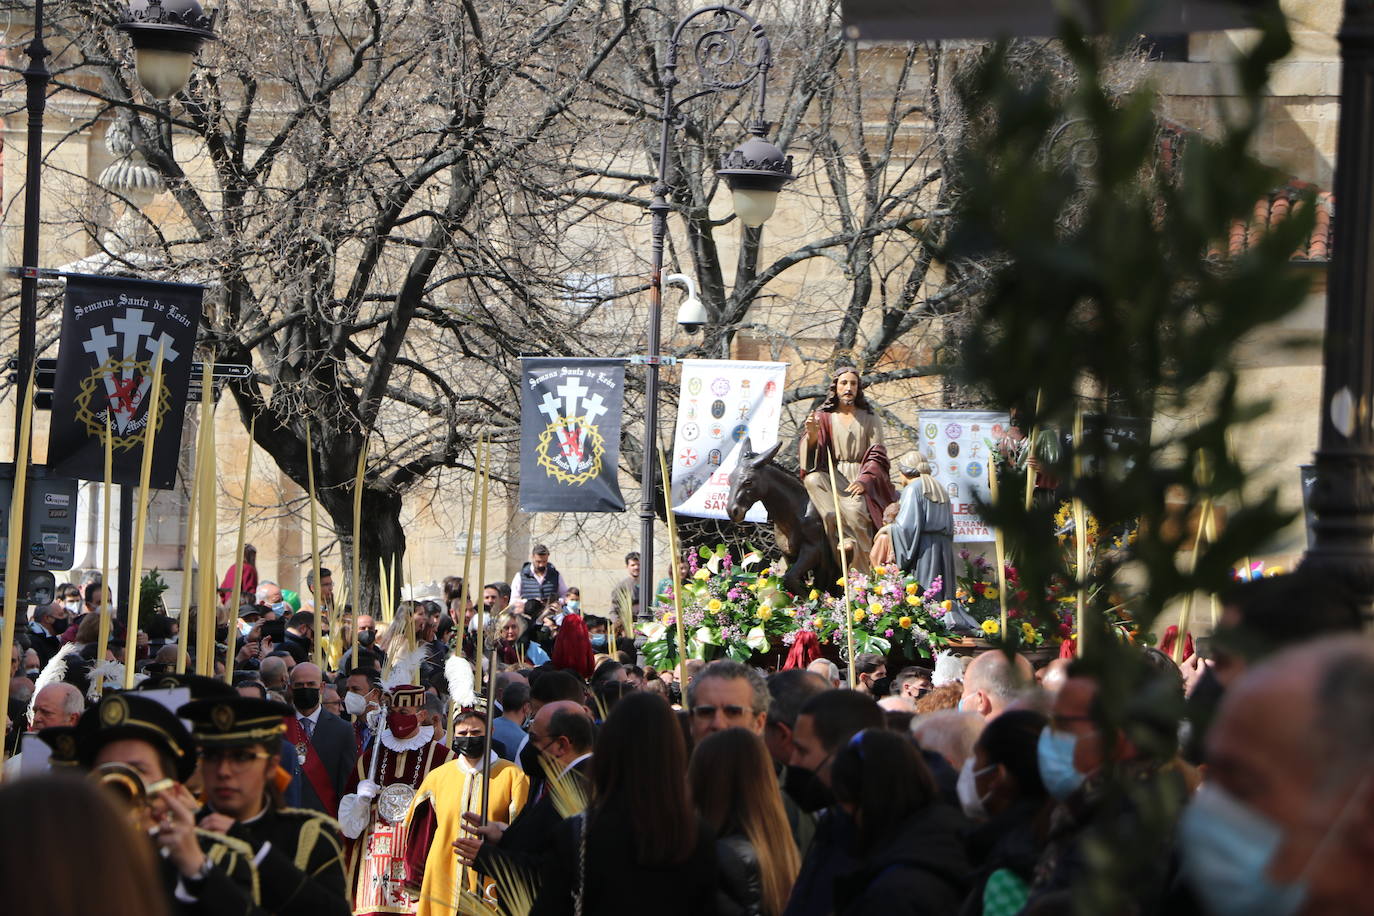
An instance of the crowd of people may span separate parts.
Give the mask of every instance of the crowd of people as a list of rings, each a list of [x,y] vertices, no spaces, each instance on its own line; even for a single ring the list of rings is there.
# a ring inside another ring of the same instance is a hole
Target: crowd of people
[[[104,593],[99,583],[61,589],[58,604],[37,610],[14,654],[10,737],[0,816],[7,829],[0,884],[16,913],[309,913],[760,914],[1341,913],[1372,912],[1361,869],[1374,851],[1374,645],[1359,636],[1359,609],[1331,586],[1298,573],[1241,585],[1227,598],[1217,631],[1189,647],[1181,667],[1157,648],[1127,647],[1107,665],[1060,658],[1038,668],[1025,656],[997,649],[915,665],[893,656],[821,657],[776,672],[724,659],[659,671],[640,663],[632,621],[644,618],[633,553],[612,607],[594,616],[539,546],[514,580],[482,588],[484,630],[455,578],[437,596],[401,602],[391,623],[335,611],[328,569],[300,607],[245,562],[231,570],[252,597],[216,633],[229,675],[177,674],[175,622],[143,621],[131,638],[117,621],[109,660],[91,652]],[[107,674],[126,638],[139,640],[139,685],[127,692]],[[87,870],[74,882],[63,865],[77,848]],[[1113,899],[1111,910],[1083,909],[1093,899]]]

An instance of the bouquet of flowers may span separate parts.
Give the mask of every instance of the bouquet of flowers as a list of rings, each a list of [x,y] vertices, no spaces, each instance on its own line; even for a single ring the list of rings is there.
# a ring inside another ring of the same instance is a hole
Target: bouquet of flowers
[[[948,628],[952,602],[940,600],[945,588],[940,578],[926,586],[894,566],[876,566],[868,573],[852,571],[849,576],[849,602],[847,607],[843,598],[830,598],[818,632],[822,642],[830,641],[843,646],[847,643],[846,615],[853,621],[854,652],[885,654],[896,648],[909,658],[930,657],[951,640]]]

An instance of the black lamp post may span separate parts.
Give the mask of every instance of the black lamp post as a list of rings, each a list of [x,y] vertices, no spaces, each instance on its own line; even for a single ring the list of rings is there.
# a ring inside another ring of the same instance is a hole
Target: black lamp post
[[[50,53],[44,43],[44,0],[35,0],[33,18],[33,38],[25,50],[30,62],[24,73],[27,90],[27,153],[16,377],[20,392],[24,391],[36,360],[37,291],[40,235],[42,142],[46,94],[51,75],[44,62]],[[194,55],[204,41],[216,38],[212,30],[214,15],[206,15],[197,0],[130,0],[125,20],[116,26],[129,34],[135,49],[136,68],[142,86],[155,98],[166,99],[182,88],[190,74]],[[14,439],[16,458],[20,450],[22,404],[17,402]],[[126,586],[122,586],[118,598],[127,600]],[[121,564],[121,581],[128,575]]]
[[[696,9],[680,20],[669,43],[662,72],[663,102],[658,176],[651,205],[652,233],[648,345],[646,358],[645,428],[642,476],[640,572],[641,601],[651,608],[656,599],[653,571],[658,410],[663,263],[669,205],[667,197],[672,187],[668,179],[671,132],[679,122],[683,104],[701,96],[739,89],[757,81],[756,119],[750,126],[751,137],[733,151],[721,157],[717,173],[731,189],[736,213],[745,227],[757,228],[772,214],[778,191],[793,178],[790,159],[765,138],[768,128],[764,118],[768,70],[771,66],[771,48],[762,26],[746,12],[724,4]],[[678,57],[687,27],[702,17],[713,17],[710,27],[695,43],[696,58],[704,88],[676,101]],[[746,26],[755,56],[738,79],[724,79],[719,71],[739,61],[745,48],[735,32]]]

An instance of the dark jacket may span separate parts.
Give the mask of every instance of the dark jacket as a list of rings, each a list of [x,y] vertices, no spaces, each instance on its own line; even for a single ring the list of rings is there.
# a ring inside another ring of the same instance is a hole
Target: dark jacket
[[[545,857],[553,853],[556,834],[563,819],[557,809],[554,795],[547,791],[531,791],[532,801],[525,806],[503,834],[499,846],[483,842],[474,864],[478,871],[489,876],[496,875],[496,860],[502,860],[509,867],[525,875],[532,887],[538,887]],[[590,794],[590,771],[591,757],[581,761],[573,767],[573,772],[584,784],[584,793]]]
[[[316,792],[309,779],[301,776],[301,803],[304,807],[333,817],[337,816],[337,803],[347,791],[347,783],[356,763],[358,754],[352,727],[338,716],[322,709],[310,740],[312,752],[318,755],[328,775],[335,792],[334,810],[329,810]]]
[[[960,912],[962,916],[979,916],[983,911],[983,894],[988,879],[994,872],[1004,869],[1012,871],[1029,886],[1033,878],[1034,870],[1047,824],[1049,799],[1043,797],[1021,800],[968,833],[967,850],[975,870],[970,891]]]
[[[716,856],[718,875],[716,898],[718,916],[759,916],[762,912],[763,894],[759,860],[755,849],[746,836],[736,834],[716,840]]]
[[[936,802],[906,821],[865,856],[858,868],[836,879],[834,886],[834,912],[840,914],[865,914],[882,913],[886,916],[944,916],[957,912],[966,895],[971,870],[960,834],[965,822],[961,815],[948,805]]]
[[[853,820],[838,807],[823,810],[817,820],[814,836],[804,856],[800,871],[783,916],[827,916],[834,912],[833,900],[836,878],[856,868],[858,862],[853,853],[856,837]]]
[[[698,817],[696,841],[691,855],[681,864],[657,867],[640,866],[633,818],[624,804],[613,800],[594,814],[585,841],[583,916],[623,913],[650,900],[655,916],[710,916],[715,913],[716,863],[714,836],[705,822]],[[563,821],[555,831],[552,854],[545,859],[544,881],[530,916],[561,916],[574,913],[574,894],[579,884],[579,843],[586,818],[580,816]]]

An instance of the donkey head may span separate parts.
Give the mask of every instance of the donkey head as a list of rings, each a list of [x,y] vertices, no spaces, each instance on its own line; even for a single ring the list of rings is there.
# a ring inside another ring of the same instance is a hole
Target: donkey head
[[[744,438],[739,463],[729,476],[730,488],[726,511],[731,521],[737,524],[742,523],[749,508],[770,494],[766,475],[759,472],[763,467],[770,464],[781,448],[782,442],[780,441],[762,453],[753,453],[750,437]]]

